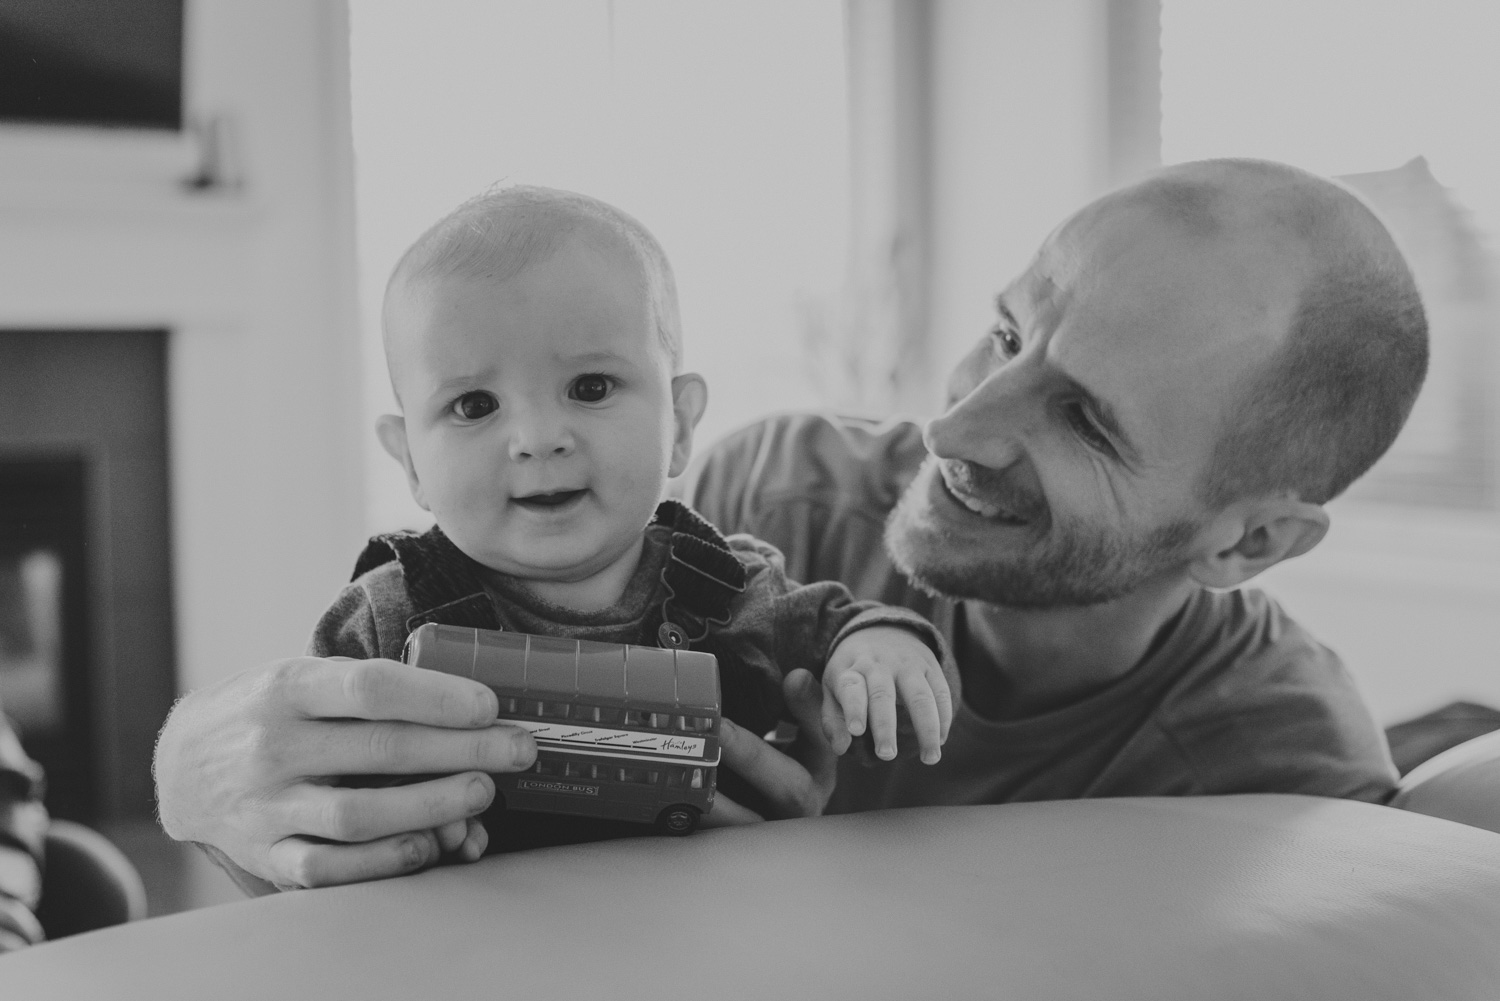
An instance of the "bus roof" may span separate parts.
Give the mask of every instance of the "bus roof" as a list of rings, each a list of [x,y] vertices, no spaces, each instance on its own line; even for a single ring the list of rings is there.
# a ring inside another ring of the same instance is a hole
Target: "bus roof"
[[[405,659],[418,666],[472,678],[509,695],[596,700],[627,706],[645,704],[720,713],[720,689],[716,657],[702,652],[568,639],[427,623],[410,634]]]

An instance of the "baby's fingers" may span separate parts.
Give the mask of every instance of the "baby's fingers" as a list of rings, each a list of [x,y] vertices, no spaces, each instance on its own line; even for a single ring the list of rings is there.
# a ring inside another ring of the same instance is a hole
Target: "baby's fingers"
[[[941,710],[939,697],[929,686],[928,680],[920,675],[902,673],[897,676],[896,683],[901,699],[907,710],[916,734],[921,760],[926,764],[935,764],[941,757],[941,746],[945,739],[947,726]],[[951,719],[951,706],[948,714]]]
[[[896,715],[897,695],[895,684],[889,674],[879,673],[865,678],[865,685],[868,690],[869,725],[877,757],[886,761],[892,760],[897,754],[897,719]]]
[[[858,736],[864,733],[868,722],[867,717],[868,697],[866,679],[856,671],[850,670],[839,675],[832,686],[832,693],[846,722],[846,735]]]

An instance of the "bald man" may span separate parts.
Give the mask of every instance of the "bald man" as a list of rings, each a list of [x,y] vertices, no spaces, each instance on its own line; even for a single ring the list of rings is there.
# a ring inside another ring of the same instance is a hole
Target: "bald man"
[[[963,679],[962,701],[938,766],[847,753],[848,734],[818,726],[818,688],[803,671],[787,675],[787,703],[804,726],[793,758],[726,723],[724,761],[762,791],[778,817],[928,803],[984,803],[1093,796],[1289,792],[1382,801],[1397,778],[1384,742],[1341,663],[1263,594],[1240,587],[1268,567],[1311,550],[1328,529],[1325,505],[1384,452],[1404,421],[1426,370],[1426,324],[1410,272],[1381,223],[1346,189],[1287,166],[1253,161],[1217,161],[1179,166],[1085,206],[1049,237],[1031,266],[997,295],[995,321],[951,376],[946,412],[925,426],[781,416],[732,435],[690,472],[684,493],[726,532],[750,531],[779,545],[795,578],[841,580],[858,594],[926,612],[951,641]],[[526,767],[535,751],[524,734],[494,726],[494,697],[476,683],[385,662],[297,659],[250,671],[180,700],[159,739],[156,767],[161,817],[168,834],[204,844],[249,886],[312,885],[392,875],[434,863],[451,833],[489,805],[485,772]],[[395,788],[326,791],[331,775],[395,770],[453,775]],[[708,822],[759,820],[721,795]],[[334,823],[345,838],[308,837]]]
[[[1426,323],[1411,273],[1382,223],[1345,188],[1282,164],[1216,160],[1179,166],[1089,204],[1052,233],[1029,268],[997,294],[993,324],[950,377],[946,411],[924,427],[785,415],[738,432],[706,455],[687,483],[686,496],[725,532],[751,532],[783,549],[793,578],[843,580],[860,596],[915,608],[940,625],[957,656],[964,692],[941,763],[929,769],[850,756],[841,762],[830,810],[1108,796],[1284,792],[1383,801],[1397,780],[1384,740],[1340,661],[1261,592],[1240,587],[1270,566],[1313,549],[1329,527],[1325,505],[1385,452],[1407,416],[1426,370]]]

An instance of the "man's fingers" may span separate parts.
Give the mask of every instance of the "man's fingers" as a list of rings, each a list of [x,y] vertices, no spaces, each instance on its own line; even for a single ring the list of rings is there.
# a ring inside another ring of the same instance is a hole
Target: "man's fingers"
[[[434,832],[439,844],[440,850],[444,856],[450,856],[457,852],[463,845],[469,834],[467,819],[450,822],[437,828]]]
[[[351,844],[323,843],[301,837],[289,837],[275,843],[270,848],[268,862],[273,872],[273,882],[282,887],[321,887],[398,876],[417,871],[436,863],[442,853],[432,830],[423,830],[404,833],[363,843]]]
[[[803,766],[812,781],[816,807],[815,814],[820,814],[834,787],[838,764],[838,756],[817,725],[821,712],[823,697],[822,688],[807,670],[798,669],[789,673],[783,680],[783,695],[789,710],[799,729],[799,736],[792,748],[793,757]]]
[[[822,732],[836,754],[842,754],[847,750],[851,742],[850,726],[837,698],[825,691],[825,696],[821,701],[821,716]],[[825,682],[828,680],[825,674]]]
[[[904,673],[897,676],[896,685],[902,702],[906,708],[915,731],[922,761],[927,764],[934,764],[940,759],[944,733],[937,700],[925,678]]]
[[[720,742],[724,765],[742,777],[767,798],[778,817],[809,816],[822,808],[817,788],[809,771],[796,761],[776,750],[752,733],[725,719],[721,724]],[[811,727],[818,729],[816,718]],[[713,809],[718,809],[718,796]],[[811,808],[816,802],[817,810]]]
[[[368,720],[400,720],[440,727],[471,728],[488,726],[498,713],[498,699],[488,687],[471,679],[413,667],[390,660],[327,660],[299,658],[282,662],[266,675],[265,683],[277,689],[295,709],[312,718],[350,718]]]
[[[405,832],[423,830],[434,833],[455,823],[462,825],[467,818],[485,810],[494,796],[493,780],[486,774],[470,772],[410,784],[375,788],[351,788],[305,783],[288,792],[282,807],[284,827],[309,836],[340,842],[366,842]],[[452,841],[455,848],[463,839],[462,834]]]
[[[737,803],[720,793],[715,799],[709,813],[701,820],[701,826],[707,828],[733,826],[764,822],[765,818],[751,810]]]
[[[469,818],[466,822],[466,836],[457,853],[458,857],[465,862],[474,862],[483,856],[488,844],[488,832],[481,822],[476,818]]]
[[[401,774],[408,775],[470,771],[501,772],[523,770],[535,761],[535,742],[529,734],[517,727],[497,723],[480,729],[448,729],[398,721],[328,720],[306,732],[309,743],[297,749],[295,760],[315,762],[321,774]]]

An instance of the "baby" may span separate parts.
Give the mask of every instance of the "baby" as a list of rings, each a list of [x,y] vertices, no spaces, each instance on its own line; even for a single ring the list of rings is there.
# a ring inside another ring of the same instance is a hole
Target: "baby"
[[[936,763],[951,720],[951,697],[937,632],[914,612],[855,600],[838,582],[800,585],[785,578],[780,552],[749,536],[724,537],[684,504],[661,500],[666,480],[683,472],[708,393],[702,376],[682,372],[679,320],[673,276],[660,246],[638,221],[585,195],[514,186],[468,201],[421,236],[399,262],[386,289],[383,344],[401,414],[378,418],[378,440],[404,468],[413,497],[437,522],[426,534],[398,533],[371,540],[349,584],[317,625],[310,652],[319,656],[399,658],[407,634],[426,621],[594,640],[701,649],[718,656],[724,716],[760,734],[782,717],[781,677],[803,667],[823,679],[825,731],[870,732],[877,756],[896,756],[896,703],[906,706],[923,762]]]

